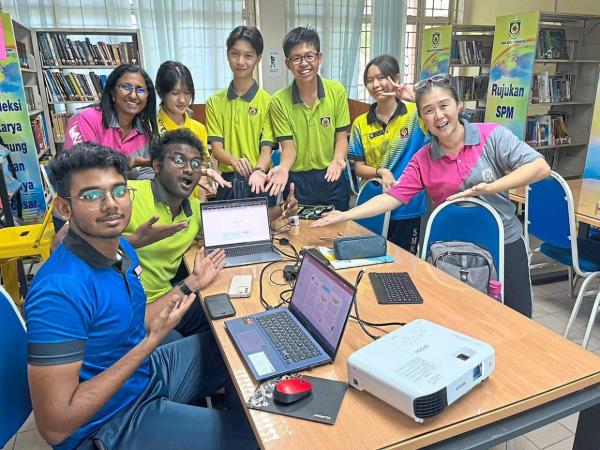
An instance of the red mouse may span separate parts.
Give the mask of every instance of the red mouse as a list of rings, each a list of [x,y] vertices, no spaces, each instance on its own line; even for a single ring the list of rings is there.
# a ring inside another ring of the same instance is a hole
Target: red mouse
[[[291,378],[278,382],[275,386],[273,394],[275,401],[285,404],[289,404],[297,401],[309,395],[312,390],[312,384],[308,381],[302,378]]]

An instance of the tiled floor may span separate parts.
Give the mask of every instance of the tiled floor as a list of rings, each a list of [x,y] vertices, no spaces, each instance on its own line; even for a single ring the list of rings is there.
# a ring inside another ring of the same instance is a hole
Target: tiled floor
[[[567,281],[534,287],[534,311],[533,318],[540,323],[557,332],[562,334],[570,314],[573,302],[568,297]],[[577,423],[577,413],[526,434],[513,440],[512,449],[517,450],[571,450]],[[32,415],[18,433],[2,450],[40,450],[49,448],[37,431]],[[580,343],[583,337],[587,323],[586,315],[590,311],[593,297],[589,297],[583,305],[570,337],[574,341]],[[600,355],[600,325],[596,323],[588,347],[590,351]],[[493,450],[505,449],[505,444],[493,447]]]

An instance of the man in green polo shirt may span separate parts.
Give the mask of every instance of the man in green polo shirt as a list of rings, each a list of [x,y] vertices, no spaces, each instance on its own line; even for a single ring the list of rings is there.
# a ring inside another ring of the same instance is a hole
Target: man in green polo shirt
[[[185,254],[201,231],[200,201],[191,194],[201,175],[204,151],[202,142],[188,130],[179,129],[165,133],[152,144],[149,151],[156,176],[151,180],[129,180],[128,185],[135,189],[131,219],[124,233],[128,241],[135,247],[143,270],[142,283],[149,302],[148,308],[152,308],[152,302],[171,290],[174,282],[185,295],[189,291],[195,292],[209,284],[221,270],[225,261],[224,251],[213,252],[205,258],[198,259],[194,272],[202,275],[197,283],[179,271]],[[185,337],[208,328],[208,322],[199,302],[194,302],[175,330]],[[297,203],[292,188],[284,204],[269,208],[269,221],[287,217],[296,213]]]
[[[349,201],[348,185],[343,174],[346,164],[350,123],[347,95],[343,85],[335,81],[323,79],[317,74],[323,56],[320,50],[320,42],[318,34],[314,30],[304,27],[299,27],[290,31],[284,39],[283,46],[287,67],[295,77],[292,84],[274,94],[271,100],[271,117],[275,136],[282,149],[281,162],[279,166],[272,168],[268,175],[267,189],[271,195],[281,192],[288,183],[288,179],[296,184],[298,201],[302,204],[332,204],[339,210],[347,210]]]
[[[264,192],[266,181],[266,174],[271,164],[271,151],[276,146],[272,132],[269,113],[270,95],[256,83],[253,77],[254,70],[260,61],[263,50],[263,38],[256,27],[239,26],[231,32],[226,41],[227,51],[227,59],[233,75],[233,79],[229,86],[213,95],[207,100],[206,109],[208,140],[211,144],[213,156],[219,161],[219,168],[224,179],[233,183],[233,188],[219,187],[217,194],[217,199],[243,198]]]

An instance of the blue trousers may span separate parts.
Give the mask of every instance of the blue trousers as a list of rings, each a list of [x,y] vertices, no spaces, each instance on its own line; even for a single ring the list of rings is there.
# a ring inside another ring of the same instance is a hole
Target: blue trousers
[[[258,445],[237,395],[231,384],[223,359],[211,333],[207,331],[158,347],[151,355],[153,374],[145,391],[130,405],[113,417],[80,445],[78,449],[95,449],[102,443],[106,449],[158,449],[257,449]],[[212,393],[226,384],[226,392],[229,408],[225,411],[188,405],[196,400]]]

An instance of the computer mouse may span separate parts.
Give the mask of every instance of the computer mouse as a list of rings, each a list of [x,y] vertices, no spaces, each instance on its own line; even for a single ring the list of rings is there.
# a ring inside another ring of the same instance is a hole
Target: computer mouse
[[[299,400],[309,395],[312,390],[312,384],[308,381],[302,378],[292,378],[284,380],[277,383],[273,392],[273,396],[276,401],[285,404],[290,404]]]

